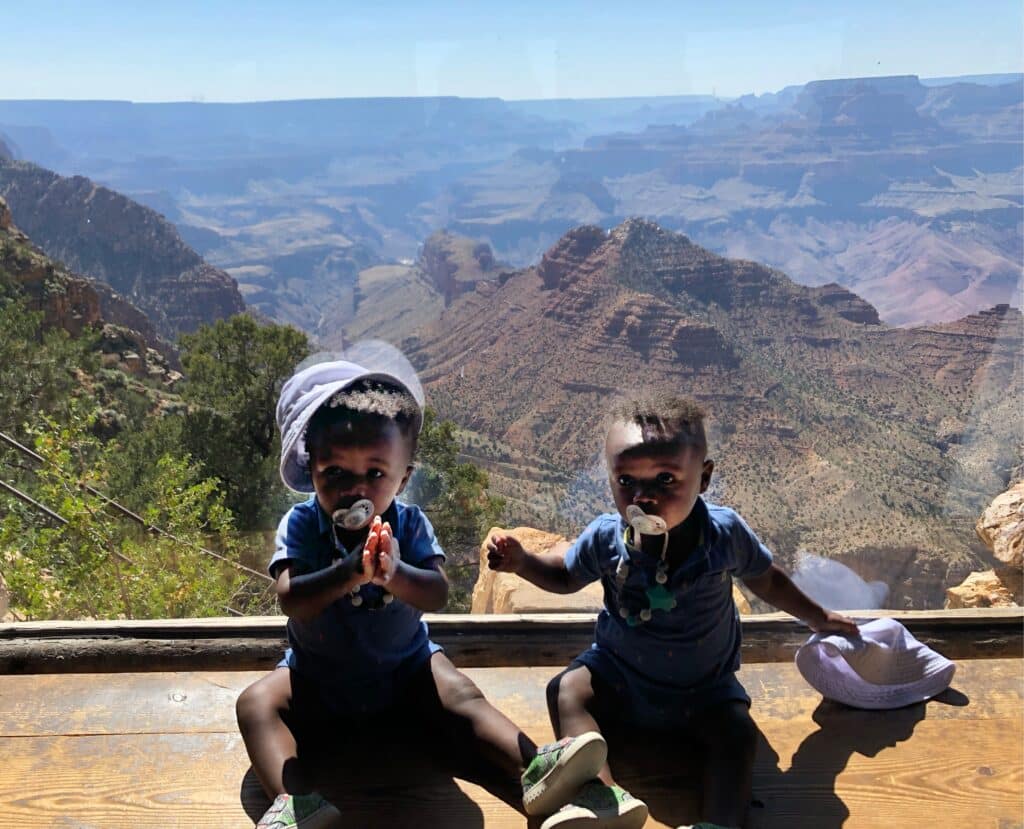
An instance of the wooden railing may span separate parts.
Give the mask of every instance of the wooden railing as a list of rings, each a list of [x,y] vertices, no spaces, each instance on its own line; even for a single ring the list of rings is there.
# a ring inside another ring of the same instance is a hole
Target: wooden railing
[[[286,648],[284,616],[141,621],[31,622],[0,625],[0,674],[215,670],[253,670],[273,667]],[[442,645],[456,664],[463,667],[564,666],[591,642],[594,614],[476,615],[427,614],[432,639]],[[917,638],[952,659],[1020,658],[1024,647],[1024,608],[936,611],[845,611],[859,621],[885,616],[900,620]],[[809,633],[806,627],[783,613],[742,617],[744,663],[788,661]]]

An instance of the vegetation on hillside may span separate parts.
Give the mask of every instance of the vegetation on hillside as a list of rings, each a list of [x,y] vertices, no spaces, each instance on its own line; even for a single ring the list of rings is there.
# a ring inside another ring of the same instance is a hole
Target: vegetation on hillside
[[[478,572],[478,552],[481,541],[489,528],[498,522],[504,508],[504,500],[488,494],[489,475],[477,465],[459,460],[460,450],[453,421],[440,419],[434,410],[427,407],[419,447],[417,469],[405,493],[405,499],[422,507],[433,525],[438,539],[448,556],[446,568],[451,583],[448,611],[468,613],[472,588]]]
[[[16,618],[153,618],[276,612],[273,595],[259,575],[267,560],[266,535],[294,499],[277,476],[279,441],[274,412],[281,385],[310,350],[306,335],[288,326],[265,325],[241,314],[181,337],[181,362],[187,378],[172,389],[159,380],[131,375],[124,366],[101,358],[98,333],[88,328],[79,337],[43,323],[43,314],[32,310],[15,277],[0,267],[0,365],[7,366],[0,388],[0,431],[34,450],[36,458],[0,442],[0,478],[9,488],[0,489],[0,576],[7,584]],[[468,566],[483,530],[493,521],[502,504],[486,496],[487,476],[472,465],[459,462],[453,426],[428,412],[421,445],[420,466],[410,494],[430,514],[453,565],[453,609],[465,609],[473,573]],[[134,513],[140,521],[127,518],[111,501]]]
[[[0,574],[7,584],[16,618],[133,618],[217,615],[266,610],[270,601],[260,580],[243,575],[237,566],[246,547],[218,481],[178,442],[186,404],[158,384],[129,376],[117,368],[101,366],[97,332],[87,328],[78,338],[44,324],[42,314],[31,309],[12,274],[2,270],[0,280],[0,364],[7,366],[0,389],[0,432],[35,451],[36,459],[5,442],[0,450],[0,478],[4,483],[0,529]],[[145,527],[128,519],[110,506],[109,498],[135,510]],[[146,526],[162,528],[171,536],[146,531]],[[200,545],[222,558],[200,552]]]
[[[90,431],[96,414],[81,415],[75,405],[64,425],[47,418],[35,432],[34,449],[44,459],[35,472],[34,498],[54,509],[63,521],[40,521],[37,508],[15,502],[0,526],[0,562],[17,610],[27,618],[140,618],[224,615],[266,605],[258,586],[229,563],[239,561],[242,541],[233,532],[233,521],[214,478],[204,477],[198,465],[185,456],[166,453],[150,462],[143,476],[148,500],[140,516],[147,525],[163,529],[167,534],[149,533],[111,508],[107,499],[96,493],[108,490],[112,469],[122,462],[116,442],[103,446]],[[223,561],[200,551],[212,547]]]

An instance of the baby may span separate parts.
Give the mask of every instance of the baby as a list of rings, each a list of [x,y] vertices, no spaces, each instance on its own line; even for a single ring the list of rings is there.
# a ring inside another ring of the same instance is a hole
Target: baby
[[[824,609],[802,593],[773,562],[771,554],[734,510],[705,503],[702,497],[712,477],[713,463],[708,457],[703,411],[691,400],[668,394],[625,402],[612,410],[605,441],[605,459],[617,513],[598,516],[565,553],[531,554],[509,535],[496,533],[489,543],[488,562],[494,570],[516,573],[546,590],[569,594],[598,579],[604,587],[604,608],[598,617],[594,643],[548,685],[549,712],[557,736],[599,732],[601,722],[642,728],[677,729],[703,746],[707,763],[703,778],[702,827],[742,827],[749,804],[757,729],[749,713],[750,699],[735,675],[740,663],[740,622],[732,594],[732,580],[739,577],[756,596],[805,621],[813,630],[857,634],[855,622]],[[606,763],[572,802],[543,822],[543,829],[560,826],[641,827],[647,816],[647,806],[618,787]]]
[[[303,748],[358,739],[359,729],[390,723],[401,732],[430,732],[438,743],[463,740],[509,773],[521,773],[524,809],[530,814],[554,813],[605,763],[606,745],[598,733],[585,734],[539,748],[487,700],[471,680],[458,671],[430,637],[421,613],[444,608],[448,592],[443,552],[425,515],[418,507],[396,501],[410,479],[422,418],[423,398],[397,377],[343,361],[316,364],[297,373],[284,385],[276,413],[282,436],[281,476],[290,489],[315,495],[290,509],[279,524],[270,571],[287,625],[289,648],[278,668],[243,691],[237,702],[238,724],[257,778],[273,803],[257,825],[261,829],[334,826],[342,818],[338,809],[311,789]]]

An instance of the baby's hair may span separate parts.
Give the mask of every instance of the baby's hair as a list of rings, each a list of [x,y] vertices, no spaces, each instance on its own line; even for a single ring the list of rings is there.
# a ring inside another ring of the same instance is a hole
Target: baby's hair
[[[418,404],[409,392],[397,386],[374,380],[361,380],[334,395],[315,412],[306,427],[305,440],[307,452],[312,456],[318,451],[329,432],[339,433],[356,443],[361,434],[381,428],[386,421],[393,421],[410,444],[410,459],[416,454],[418,440],[418,427],[421,415]]]
[[[641,428],[643,440],[648,443],[676,443],[697,448],[703,451],[707,451],[707,440],[704,425],[706,414],[702,407],[691,399],[668,392],[655,392],[622,400],[612,406],[609,412],[607,427],[620,423],[635,424]]]

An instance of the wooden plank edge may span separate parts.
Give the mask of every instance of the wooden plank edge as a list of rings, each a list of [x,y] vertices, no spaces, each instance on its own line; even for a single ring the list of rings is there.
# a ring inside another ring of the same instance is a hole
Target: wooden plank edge
[[[245,619],[230,619],[20,623],[0,628],[0,674],[124,672],[207,670],[268,670],[278,662],[285,648],[285,617],[256,617]],[[563,666],[591,643],[595,614],[535,614],[510,616],[437,614],[427,616],[432,636],[461,667]],[[899,619],[917,638],[952,659],[1020,658],[1024,649],[1024,608],[959,611],[851,612],[859,621],[882,616]],[[809,634],[805,626],[783,613],[743,617],[743,662],[748,663],[789,661]]]
[[[189,618],[183,619],[99,620],[72,621],[58,620],[0,623],[0,639],[98,637],[107,635],[124,636],[134,635],[152,638],[214,638],[224,635],[259,635],[283,633],[287,617],[273,616]],[[842,612],[862,622],[884,617],[896,619],[912,630],[922,625],[949,626],[953,627],[1010,623],[1024,626],[1024,607],[942,610],[847,610]],[[563,627],[579,624],[593,625],[597,613],[464,614],[446,613],[428,613],[423,616],[432,629],[497,627],[503,629],[517,626],[540,627],[554,624]],[[744,630],[764,625],[774,626],[781,623],[804,628],[797,620],[784,612],[741,616]]]

